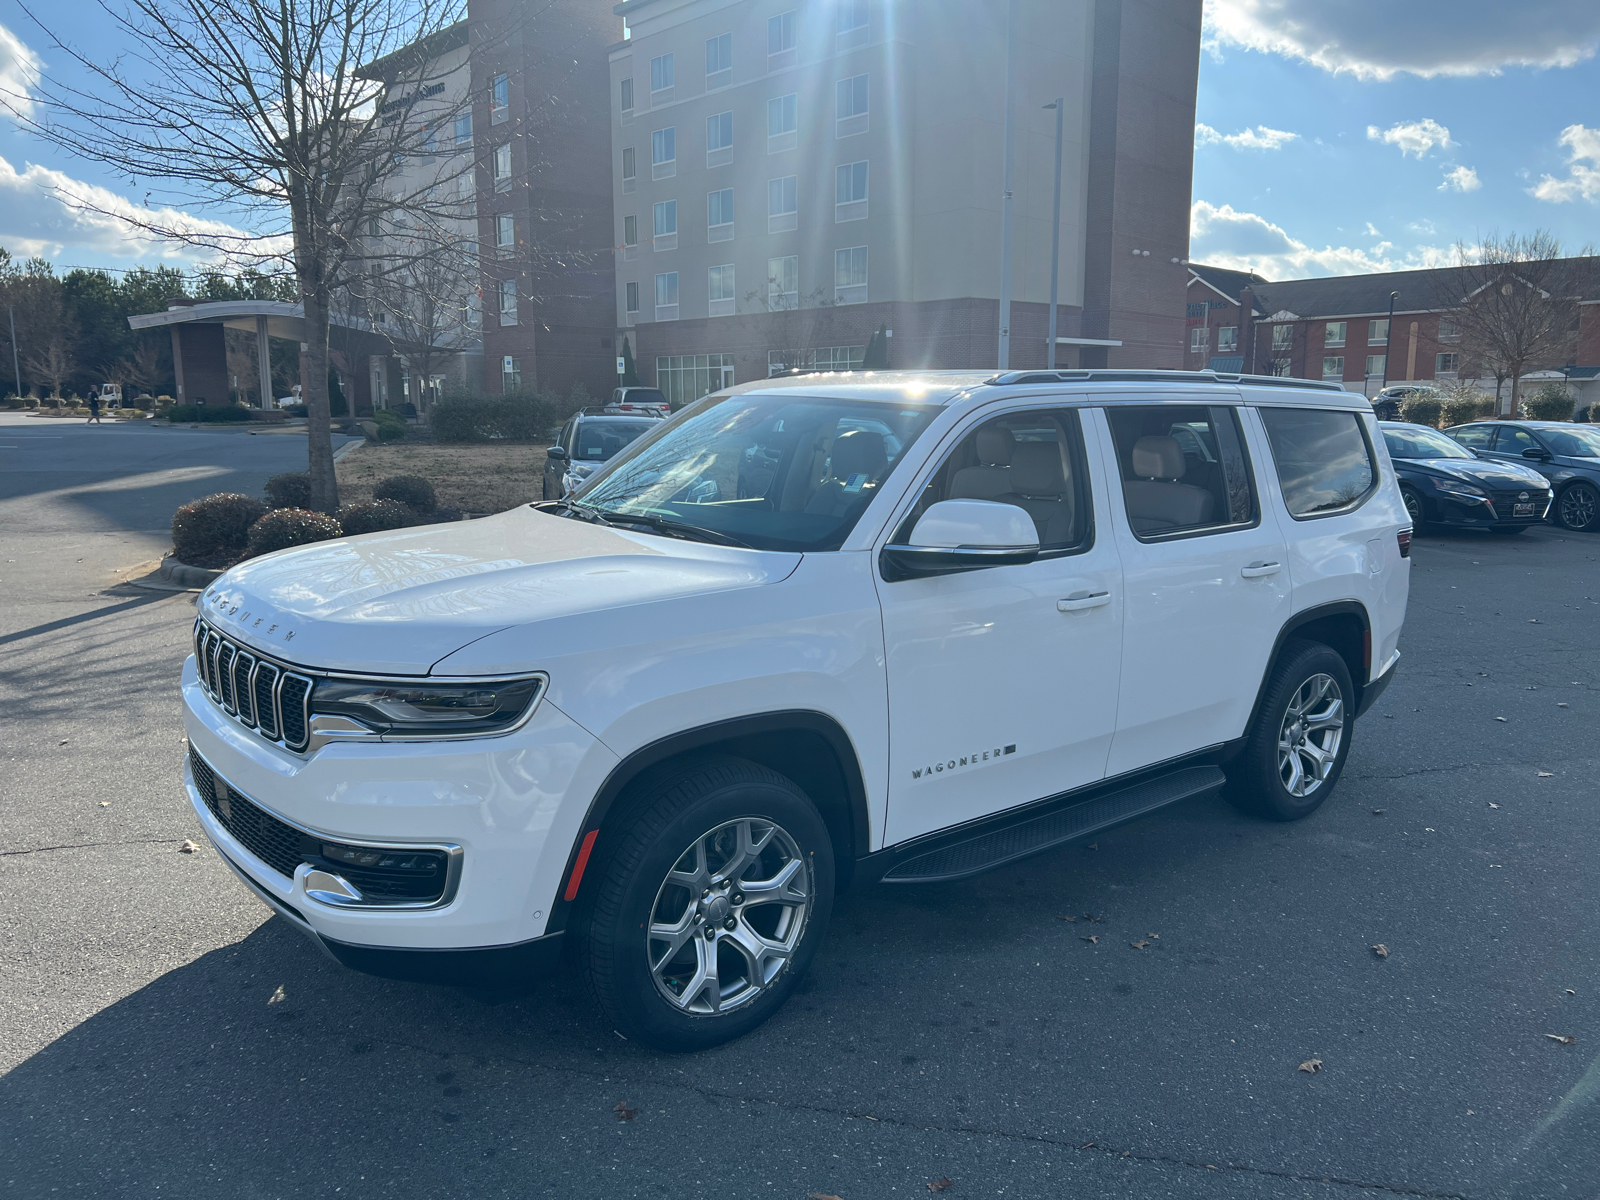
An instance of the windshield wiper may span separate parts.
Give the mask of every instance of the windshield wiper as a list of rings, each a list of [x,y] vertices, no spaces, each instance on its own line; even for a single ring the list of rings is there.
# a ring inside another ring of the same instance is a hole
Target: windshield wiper
[[[561,504],[568,514],[575,514],[588,521],[607,526],[611,526],[615,523],[607,518],[607,515],[592,506],[581,504],[568,500],[557,502]]]
[[[608,525],[633,523],[643,525],[663,534],[676,534],[684,537],[738,548],[756,549],[747,543],[722,532],[651,514],[635,514],[609,510],[604,511],[583,506],[584,510],[592,512],[596,520]]]

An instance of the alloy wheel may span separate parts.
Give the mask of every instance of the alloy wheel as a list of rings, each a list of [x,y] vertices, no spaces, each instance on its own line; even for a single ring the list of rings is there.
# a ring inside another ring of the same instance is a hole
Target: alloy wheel
[[[792,835],[776,823],[756,818],[742,818],[722,824],[698,838],[679,857],[660,886],[651,911],[646,947],[650,971],[658,991],[682,1012],[700,1015],[718,1015],[749,1004],[778,977],[799,946],[814,903],[815,892],[809,866]]]
[[[1305,680],[1291,697],[1280,726],[1278,741],[1279,780],[1292,797],[1307,798],[1322,787],[1338,758],[1345,728],[1345,712],[1341,690],[1336,680],[1328,674],[1318,673]]]
[[[1420,526],[1423,521],[1423,511],[1420,497],[1408,488],[1402,490],[1402,497],[1404,505],[1414,528]]]
[[[1595,522],[1600,502],[1595,489],[1586,484],[1579,483],[1567,489],[1561,496],[1559,513],[1561,522],[1567,529],[1582,530],[1590,528]]]

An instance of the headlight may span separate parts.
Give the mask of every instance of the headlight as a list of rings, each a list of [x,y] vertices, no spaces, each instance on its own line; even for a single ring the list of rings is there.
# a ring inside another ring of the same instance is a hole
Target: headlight
[[[529,711],[543,683],[540,678],[454,682],[318,679],[310,699],[311,714],[344,717],[379,733],[408,736],[491,733],[512,727]]]
[[[1430,482],[1434,488],[1442,492],[1461,494],[1482,498],[1488,495],[1485,489],[1473,484],[1453,478],[1427,476]]]

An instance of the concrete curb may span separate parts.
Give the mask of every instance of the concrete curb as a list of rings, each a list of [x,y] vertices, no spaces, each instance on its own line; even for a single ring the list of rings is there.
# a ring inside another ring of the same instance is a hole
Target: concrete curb
[[[185,588],[205,588],[223,573],[223,571],[201,568],[183,563],[169,556],[162,560],[157,572],[160,578]]]

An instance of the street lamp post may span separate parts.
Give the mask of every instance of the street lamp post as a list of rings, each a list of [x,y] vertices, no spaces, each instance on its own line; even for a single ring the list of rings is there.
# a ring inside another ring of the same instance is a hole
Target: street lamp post
[[[1047,369],[1054,370],[1056,366],[1057,336],[1059,264],[1064,98],[1058,97],[1054,102],[1043,107],[1056,110],[1056,126],[1054,192],[1052,226],[1051,281],[1048,329]]]
[[[1009,369],[1010,328],[1012,289],[1013,197],[1015,137],[1017,6],[1017,0],[1010,0],[1008,8],[1007,51],[1007,66],[1005,92],[1003,184],[1001,223],[1001,269],[999,311],[998,366],[1001,371]]]
[[[1398,295],[1398,291],[1391,291],[1389,301],[1389,311],[1386,326],[1386,333],[1384,363],[1380,392],[1387,387],[1389,363],[1389,352],[1392,345],[1392,321],[1395,305]]]

